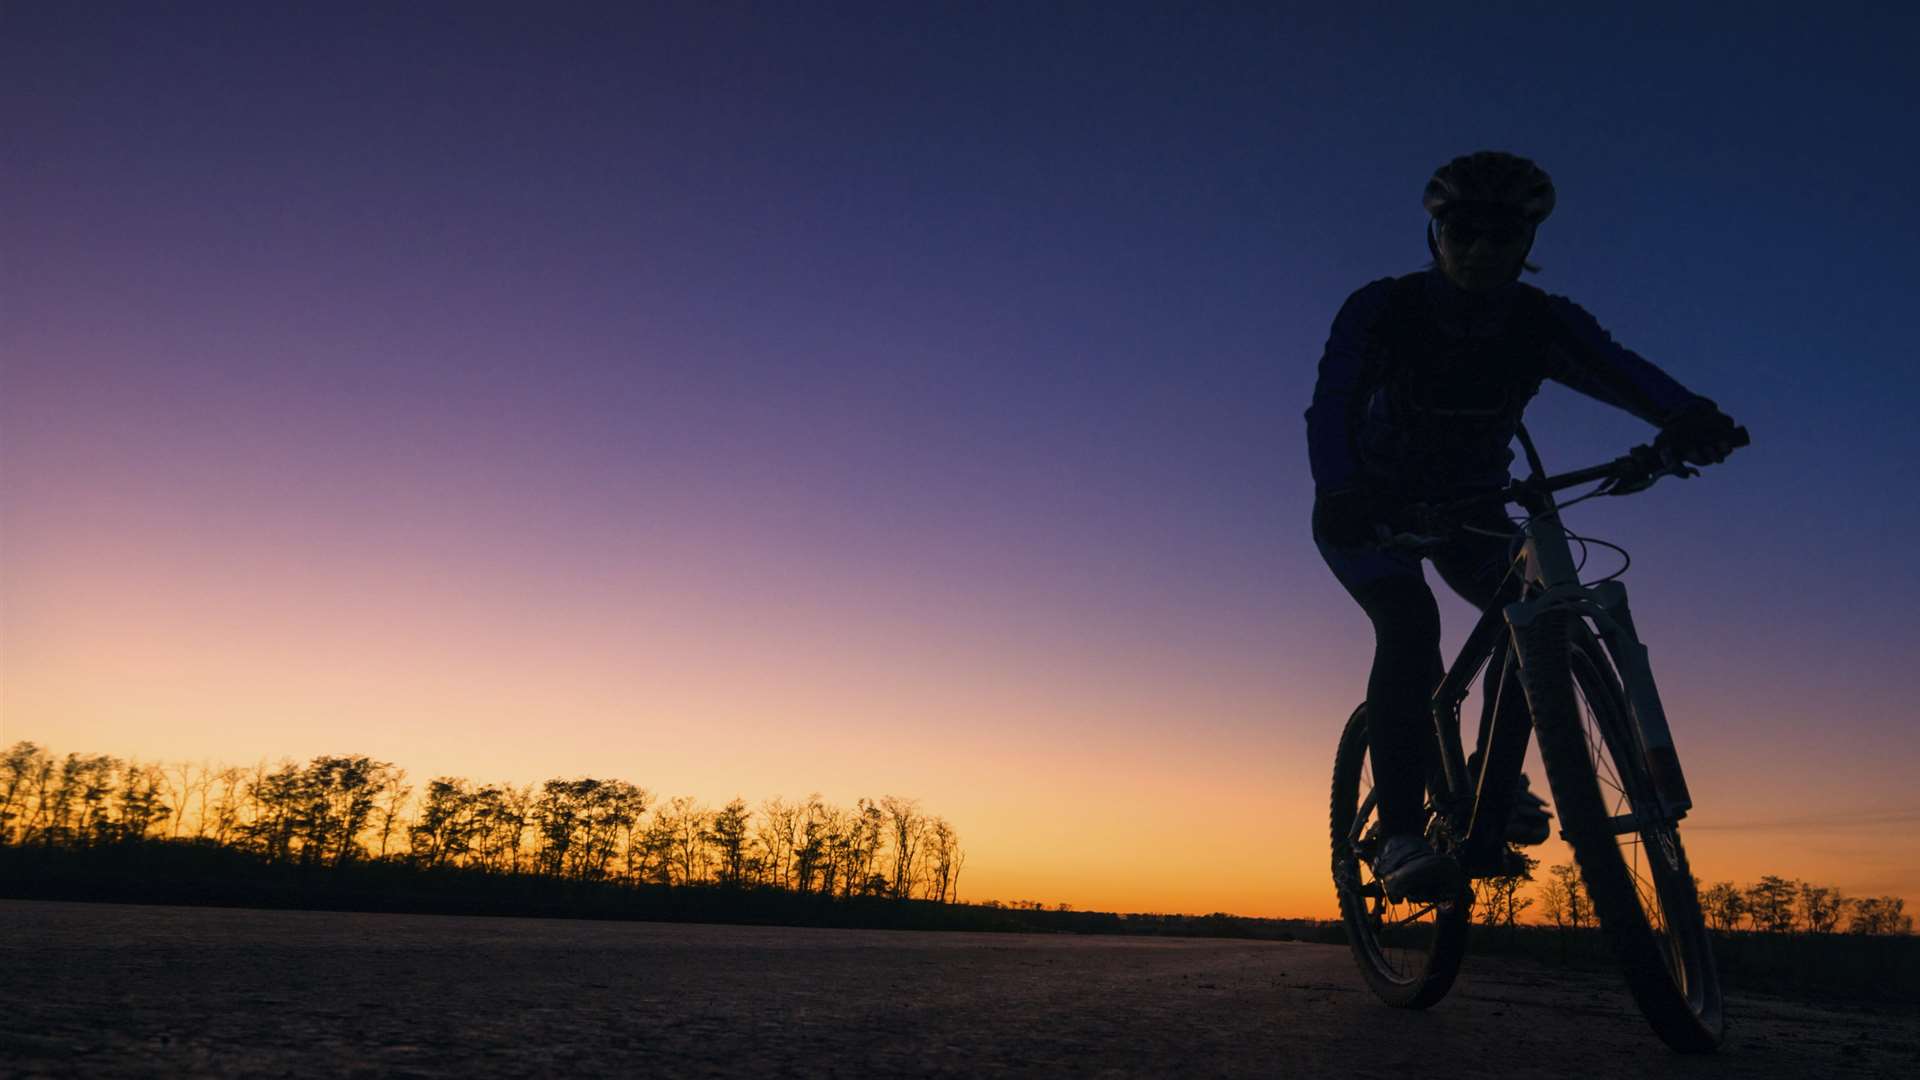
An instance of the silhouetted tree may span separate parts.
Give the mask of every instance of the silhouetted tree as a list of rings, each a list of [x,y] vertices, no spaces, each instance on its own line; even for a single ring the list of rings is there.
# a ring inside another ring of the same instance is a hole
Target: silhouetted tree
[[[1541,892],[1542,912],[1555,925],[1563,929],[1583,929],[1593,924],[1593,911],[1577,866],[1569,862],[1550,866],[1548,880]]]
[[[834,896],[924,897],[941,902],[955,896],[963,856],[951,824],[927,814],[910,798],[859,799],[852,811],[833,806],[814,795],[801,804],[774,797],[756,813],[738,796],[716,813],[683,795],[651,807],[652,795],[625,780],[553,779],[538,786],[476,785],[461,777],[437,776],[416,793],[401,769],[362,755],[333,755],[239,768],[187,763],[164,767],[99,755],[69,754],[58,760],[32,743],[20,742],[0,754],[0,843],[75,847],[113,843],[196,842],[239,848],[269,862],[335,870],[356,860],[405,858],[414,865],[661,884],[767,885]]]
[[[466,854],[470,844],[474,796],[466,779],[453,777],[436,777],[428,783],[418,817],[408,831],[411,858],[418,865],[430,868],[445,865],[458,865]]]
[[[799,811],[800,829],[798,843],[794,850],[794,886],[797,892],[806,893],[815,891],[818,876],[818,891],[832,893],[834,881],[834,867],[829,851],[837,845],[839,812],[825,805],[818,795],[811,795]]]
[[[927,831],[927,842],[931,861],[925,897],[940,902],[948,902],[950,891],[956,887],[960,858],[957,835],[951,825],[943,819],[937,817],[932,819]]]
[[[737,797],[712,817],[712,824],[707,839],[711,844],[718,862],[718,884],[735,887],[742,884],[745,877],[750,816],[745,802]]]
[[[172,811],[168,824],[167,832],[169,837],[178,838],[184,829],[185,822],[196,794],[200,800],[199,820],[204,821],[206,792],[211,780],[210,769],[190,762],[180,762],[163,769],[167,790],[167,801]]]
[[[487,785],[473,792],[471,800],[471,835],[468,865],[490,872],[511,873],[521,869],[523,847],[535,800],[530,787],[515,788],[511,785]]]
[[[884,836],[884,815],[879,805],[863,798],[858,801],[857,808],[846,820],[846,826],[840,833],[836,860],[840,868],[843,896],[883,894],[886,888],[886,879],[876,872],[876,864]]]
[[[1756,930],[1767,932],[1789,933],[1794,929],[1796,901],[1800,891],[1799,882],[1772,875],[1764,875],[1759,882],[1748,887],[1746,896],[1748,913]]]
[[[1476,904],[1480,909],[1482,925],[1514,927],[1520,915],[1534,903],[1533,898],[1521,895],[1523,886],[1533,880],[1533,871],[1538,865],[1538,860],[1510,846],[1509,855],[1517,862],[1517,868],[1508,873],[1481,879],[1475,882]]]
[[[910,893],[913,882],[914,863],[919,853],[925,823],[916,800],[887,795],[880,802],[894,854],[889,893],[894,899],[905,899]]]
[[[388,856],[391,839],[397,834],[401,815],[413,789],[405,783],[405,771],[396,769],[392,774],[390,781],[376,810],[378,843],[375,858],[384,859]]]
[[[37,794],[39,805],[30,826],[39,842],[47,846],[84,846],[113,838],[110,798],[115,791],[115,777],[121,766],[119,759],[106,755],[87,755],[69,753],[42,779]]]
[[[1811,933],[1829,933],[1834,931],[1846,909],[1847,899],[1834,888],[1801,883],[1799,897],[1799,912],[1802,925]]]
[[[673,801],[662,804],[656,804],[653,815],[638,834],[638,856],[629,855],[629,862],[636,864],[635,878],[642,882],[661,885],[673,885],[674,848],[677,832],[677,822],[671,817]]]
[[[756,840],[765,860],[768,884],[783,889],[792,887],[790,879],[791,864],[799,835],[802,807],[785,801],[778,795],[762,803],[759,826],[756,831]]]
[[[1746,912],[1745,894],[1730,881],[1716,882],[1701,894],[1703,913],[1712,928],[1724,931],[1735,929]]]
[[[165,776],[158,766],[127,763],[122,766],[119,785],[115,800],[115,811],[111,820],[102,822],[97,828],[97,838],[111,842],[134,843],[145,841],[152,832],[164,826],[171,810],[162,799]]]
[[[276,770],[269,770],[264,763],[257,765],[245,787],[251,814],[239,824],[237,831],[243,846],[258,853],[270,862],[286,861],[291,857],[302,811],[302,787],[299,769],[289,761]]]
[[[246,804],[247,770],[228,765],[215,772],[210,786],[213,792],[211,808],[207,812],[208,818],[202,821],[196,831],[196,837],[205,836],[218,845],[225,846],[233,842],[238,835]]]
[[[651,797],[649,793],[625,780],[584,781],[587,786],[581,794],[578,822],[581,829],[573,875],[583,880],[598,880],[606,877],[623,840],[629,841],[634,827],[644,813]]]
[[[22,741],[11,745],[0,758],[0,843],[25,842],[25,834],[33,828],[34,820],[28,814],[28,807],[38,810],[40,802],[35,796],[36,790],[44,790],[52,771],[51,756],[32,742]]]
[[[306,865],[342,865],[364,854],[359,838],[388,787],[398,783],[393,765],[364,757],[320,756],[299,771],[295,827],[299,848],[299,861]]]
[[[1898,897],[1883,896],[1875,898],[1863,898],[1852,901],[1849,932],[1857,934],[1891,935],[1914,933],[1914,921],[1912,916],[1904,914],[1904,900]]]
[[[671,836],[670,858],[674,883],[685,885],[699,883],[706,875],[710,812],[690,797],[677,796],[669,801]]]

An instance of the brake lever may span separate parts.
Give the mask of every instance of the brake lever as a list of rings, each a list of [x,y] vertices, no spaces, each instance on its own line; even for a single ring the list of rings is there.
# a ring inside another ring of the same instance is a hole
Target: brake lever
[[[1604,491],[1606,495],[1626,495],[1646,490],[1666,475],[1686,479],[1700,475],[1699,470],[1688,465],[1684,461],[1649,446],[1641,446],[1633,449],[1622,462],[1640,471],[1639,475],[1615,479]]]
[[[1700,475],[1700,470],[1682,463],[1676,463],[1650,471],[1641,476],[1630,479],[1618,479],[1604,489],[1604,495],[1617,496],[1636,493],[1650,488],[1663,477],[1672,476],[1682,479],[1692,478]]]

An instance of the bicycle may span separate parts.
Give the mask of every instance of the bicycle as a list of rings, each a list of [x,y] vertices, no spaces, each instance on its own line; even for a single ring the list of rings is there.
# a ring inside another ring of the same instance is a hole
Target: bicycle
[[[1510,566],[1525,581],[1520,600],[1484,613],[1431,697],[1438,766],[1431,771],[1426,809],[1427,837],[1436,850],[1459,861],[1466,881],[1506,873],[1505,819],[1485,807],[1505,807],[1519,781],[1529,740],[1536,732],[1556,810],[1603,931],[1611,941],[1637,1005],[1661,1038],[1679,1052],[1712,1052],[1724,1037],[1724,1002],[1697,892],[1677,826],[1693,805],[1643,645],[1638,640],[1619,573],[1583,585],[1570,544],[1588,542],[1565,531],[1559,511],[1588,498],[1642,491],[1666,475],[1689,476],[1698,472],[1644,445],[1606,464],[1549,477],[1525,429],[1518,433],[1532,474],[1487,494],[1426,508],[1427,528],[1392,536],[1386,544],[1414,550],[1442,541],[1430,525],[1495,500],[1524,509]],[[1424,1009],[1445,997],[1464,959],[1472,899],[1470,883],[1451,899],[1425,903],[1391,897],[1371,873],[1370,861],[1379,841],[1368,755],[1365,704],[1348,719],[1336,756],[1331,797],[1332,871],[1350,946],[1369,988],[1390,1006]],[[1483,668],[1489,671],[1474,759],[1463,755],[1460,707]],[[1533,724],[1497,724],[1502,694],[1522,692]],[[1597,481],[1598,488],[1558,504],[1554,493]],[[1746,429],[1735,430],[1732,446],[1748,445]]]

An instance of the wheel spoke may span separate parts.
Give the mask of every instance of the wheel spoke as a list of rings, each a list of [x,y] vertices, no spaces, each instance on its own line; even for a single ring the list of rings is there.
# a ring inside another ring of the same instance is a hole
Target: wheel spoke
[[[1407,925],[1437,910],[1438,906],[1436,903],[1428,903],[1409,914],[1396,920],[1387,926],[1392,927],[1398,927]]]
[[[1614,820],[1613,841],[1625,876],[1671,985],[1700,1019],[1718,1016],[1718,1000],[1708,943],[1691,906],[1669,910],[1668,904],[1685,902],[1679,891],[1692,888],[1670,819],[1662,817],[1662,807],[1647,775],[1638,736],[1615,687],[1607,685],[1612,674],[1586,654],[1576,653],[1574,686],[1581,739],[1585,742],[1601,803]]]
[[[1362,749],[1350,766],[1351,787],[1340,795],[1341,807],[1350,807],[1350,818],[1336,812],[1336,836],[1344,832],[1344,841],[1337,839],[1335,881],[1341,892],[1351,944],[1378,993],[1394,1004],[1444,992],[1458,963],[1459,938],[1467,912],[1458,905],[1391,900],[1373,873],[1370,860],[1379,839],[1378,803],[1370,757]]]

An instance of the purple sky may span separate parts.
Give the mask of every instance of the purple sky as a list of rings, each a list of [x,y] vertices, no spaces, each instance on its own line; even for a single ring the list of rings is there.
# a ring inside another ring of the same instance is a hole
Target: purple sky
[[[910,789],[955,819],[1001,896],[1275,912],[1325,906],[1319,864],[1218,873],[1184,894],[1151,893],[1122,853],[1059,869],[1043,845],[1145,819],[1092,820],[1064,791],[1235,814],[1259,830],[1312,834],[1338,724],[1363,685],[1371,634],[1312,550],[1302,414],[1331,315],[1354,287],[1425,263],[1419,190],[1435,164],[1483,146],[1531,154],[1557,178],[1561,204],[1535,247],[1539,285],[1581,301],[1622,340],[1750,426],[1755,445],[1703,479],[1583,507],[1572,523],[1635,552],[1629,580],[1697,787],[1702,874],[1825,876],[1853,890],[1918,893],[1913,702],[1920,699],[1911,469],[1920,452],[1911,330],[1916,15],[1842,4],[1797,12],[1627,5],[1604,15],[1348,4],[1338,16],[1074,6],[645,5],[646,14],[442,14],[9,4],[0,26],[6,165],[0,176],[0,512],[4,512],[4,734],[70,750],[232,758],[368,751],[419,769],[523,779],[600,770],[705,797]],[[1551,465],[1587,465],[1651,434],[1633,418],[1551,388],[1528,415]],[[1079,822],[1036,840],[1004,814]],[[1450,642],[1469,625],[1462,604],[1444,601]],[[1829,834],[1869,813],[1895,824]]]

